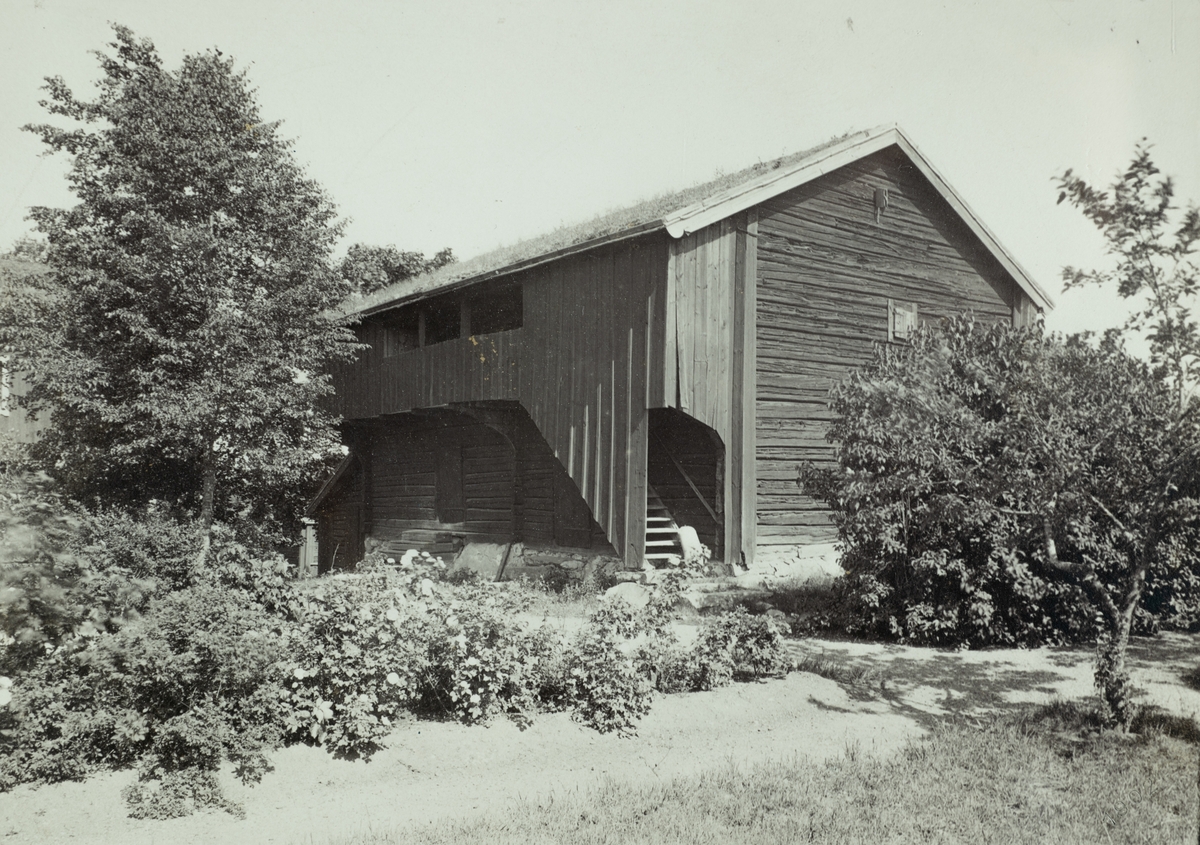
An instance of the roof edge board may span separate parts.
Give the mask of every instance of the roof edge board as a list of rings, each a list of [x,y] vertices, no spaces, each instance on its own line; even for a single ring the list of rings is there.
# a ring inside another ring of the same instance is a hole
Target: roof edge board
[[[1032,278],[959,194],[904,133],[897,128],[898,145],[984,244],[1030,297],[1044,310],[1052,309],[1056,306],[1050,295]]]
[[[780,172],[771,172],[717,195],[720,199],[709,198],[668,215],[664,219],[664,224],[672,236],[677,238],[692,233],[726,217],[747,209],[763,201],[894,144],[899,135],[895,126],[887,126],[858,133],[842,142],[822,150],[816,155]]]
[[[362,318],[409,303],[456,290],[463,287],[534,268],[546,263],[604,246],[642,236],[664,228],[661,221],[656,220],[536,256],[452,282],[429,290],[415,291],[408,295],[403,295],[372,305],[346,312],[345,316]]]
[[[663,222],[671,237],[680,238],[797,187],[873,153],[894,145],[900,148],[1025,292],[1044,310],[1054,308],[1053,300],[1004,247],[955,190],[896,125],[865,131],[823,151],[816,157],[781,173],[771,173],[736,188],[715,201],[711,198],[666,216]]]

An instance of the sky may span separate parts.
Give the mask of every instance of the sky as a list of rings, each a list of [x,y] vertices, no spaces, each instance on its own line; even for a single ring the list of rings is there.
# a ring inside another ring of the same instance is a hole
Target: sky
[[[88,95],[100,74],[92,50],[107,49],[113,21],[152,39],[171,69],[186,55],[217,47],[249,71],[266,121],[279,119],[299,161],[331,195],[346,222],[346,240],[432,253],[449,245],[461,259],[860,129],[897,123],[1056,303],[1046,325],[1066,333],[1120,324],[1129,305],[1098,289],[1062,293],[1062,266],[1105,267],[1101,236],[1070,204],[1057,205],[1053,179],[1069,167],[1099,186],[1110,184],[1145,137],[1160,169],[1174,178],[1181,203],[1200,198],[1200,0],[1047,0],[832,2],[753,0],[684,3],[671,0],[480,2],[211,0],[185,5],[152,0],[4,0],[0,68],[0,251],[28,231],[30,205],[69,206],[65,157],[41,157],[40,142],[20,126],[47,119],[39,104],[44,76],[60,75],[77,94]]]

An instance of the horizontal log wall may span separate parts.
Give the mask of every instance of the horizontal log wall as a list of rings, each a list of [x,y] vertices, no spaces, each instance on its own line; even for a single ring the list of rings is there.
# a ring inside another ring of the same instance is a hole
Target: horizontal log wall
[[[506,438],[486,426],[448,413],[437,416],[436,421],[384,421],[375,427],[370,442],[371,475],[369,480],[370,536],[382,540],[398,540],[406,530],[451,531],[467,539],[506,542],[514,537],[514,450]],[[449,455],[461,461],[462,522],[448,523],[439,520],[437,511],[439,463]]]
[[[831,463],[834,454],[825,437],[830,417],[826,402],[830,387],[851,369],[871,359],[875,345],[888,342],[888,299],[917,304],[920,321],[931,321],[970,309],[979,319],[1012,321],[1029,310],[1013,280],[900,152],[888,149],[771,200],[758,208],[756,350],[757,547],[829,541],[835,534],[824,507],[799,494],[796,479],[800,462]],[[887,205],[876,222],[876,189],[887,189]]]
[[[334,569],[350,569],[361,559],[363,518],[364,476],[361,465],[356,462],[339,483],[338,487],[317,513],[319,546],[318,571],[325,572]]]

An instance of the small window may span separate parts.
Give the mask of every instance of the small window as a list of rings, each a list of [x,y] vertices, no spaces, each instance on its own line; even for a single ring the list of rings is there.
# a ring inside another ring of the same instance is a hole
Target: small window
[[[899,342],[903,343],[911,341],[918,325],[918,309],[916,303],[888,300],[889,315],[888,320],[888,342]]]
[[[472,297],[470,309],[470,335],[474,336],[516,329],[522,327],[523,309],[521,288],[517,286],[508,286],[485,294]]]
[[[424,341],[426,346],[460,338],[461,304],[458,299],[448,299],[433,302],[426,306],[425,317],[425,336]]]

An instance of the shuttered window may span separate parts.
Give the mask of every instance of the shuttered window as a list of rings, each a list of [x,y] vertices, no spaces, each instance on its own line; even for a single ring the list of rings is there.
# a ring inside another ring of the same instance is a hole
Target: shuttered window
[[[896,342],[905,343],[910,341],[918,326],[918,309],[916,303],[888,300],[889,315],[888,322],[888,342]]]

